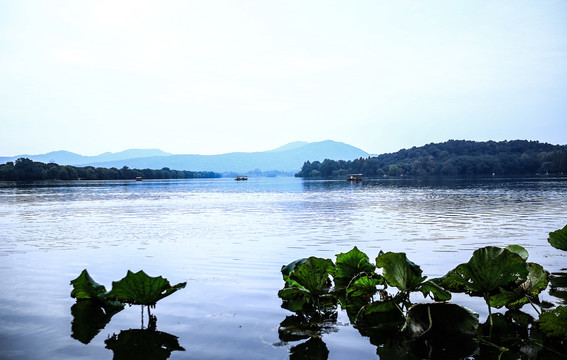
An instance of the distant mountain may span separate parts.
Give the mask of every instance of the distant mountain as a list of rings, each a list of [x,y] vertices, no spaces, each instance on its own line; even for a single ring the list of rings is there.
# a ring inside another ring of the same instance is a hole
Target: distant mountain
[[[122,168],[124,166],[140,169],[161,169],[165,167],[178,170],[226,172],[239,172],[244,173],[258,169],[262,171],[270,171],[297,172],[305,161],[342,160],[351,160],[361,157],[366,157],[370,155],[359,148],[343,143],[328,140],[319,142],[293,142],[272,150],[261,152],[238,152],[216,155],[176,155],[153,149],[148,150],[132,149],[117,153],[105,153],[95,156],[83,156],[65,151],[58,151],[40,155],[24,155],[0,158],[1,164],[21,157],[25,157],[35,161],[52,162],[62,165],[106,167]]]
[[[102,154],[94,156],[85,156],[67,151],[55,151],[44,154],[32,155],[23,154],[12,157],[0,157],[0,163],[5,163],[10,161],[14,161],[19,158],[27,158],[34,161],[49,163],[56,163],[62,165],[79,165],[89,163],[94,163],[106,161],[115,161],[135,158],[155,156],[168,156],[172,154],[156,149],[131,149],[116,153],[106,152]]]

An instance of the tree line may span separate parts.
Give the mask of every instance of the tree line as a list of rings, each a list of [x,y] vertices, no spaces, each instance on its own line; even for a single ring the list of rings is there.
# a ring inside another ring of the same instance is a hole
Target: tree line
[[[202,171],[197,172],[182,170],[172,170],[166,167],[160,170],[144,169],[131,169],[125,166],[120,169],[114,168],[106,168],[89,166],[81,167],[77,167],[69,165],[59,165],[55,163],[45,163],[33,161],[27,158],[19,158],[14,162],[10,162],[0,165],[0,181],[30,181],[53,180],[126,180],[135,179],[139,177],[146,179],[178,179],[209,178],[222,177],[218,173]]]
[[[329,178],[345,176],[349,174],[362,174],[367,177],[384,176],[433,176],[446,175],[450,176],[471,175],[524,175],[545,174],[567,174],[567,146],[550,144],[524,140],[479,142],[463,140],[450,140],[443,143],[433,143],[420,147],[414,147],[410,149],[403,149],[395,153],[383,154],[375,157],[361,158],[350,161],[339,160],[309,161],[305,162],[295,177],[314,178]]]

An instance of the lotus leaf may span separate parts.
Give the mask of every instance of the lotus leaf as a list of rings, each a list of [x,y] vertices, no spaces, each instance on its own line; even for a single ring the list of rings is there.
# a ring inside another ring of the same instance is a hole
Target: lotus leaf
[[[284,281],[289,285],[292,286],[294,285],[292,281],[289,279],[289,275],[294,271],[300,266],[307,261],[307,258],[302,258],[297,260],[296,260],[287,265],[283,266],[282,266],[281,270]]]
[[[404,325],[404,316],[397,304],[393,301],[389,300],[390,301],[378,302],[374,302],[362,307],[357,315],[355,320],[357,327],[367,330],[367,329],[371,329],[375,332],[381,333],[386,332],[396,332]]]
[[[395,253],[391,252],[385,253],[381,252],[376,259],[376,266],[379,268],[383,268],[383,276],[388,284],[391,286],[397,287],[400,291],[407,292],[416,290],[427,277],[422,276],[422,271],[419,266],[408,260],[405,253]]]
[[[329,276],[334,270],[334,265],[331,260],[314,257],[310,257],[294,271],[290,272],[290,279],[297,282],[299,284],[307,291],[315,296],[320,296],[329,292],[330,284]]]
[[[541,314],[538,320],[539,326],[542,331],[546,336],[551,337],[556,337],[561,339],[567,339],[567,306],[560,306],[555,309],[551,311],[546,311]]]
[[[307,312],[311,309],[309,307],[312,299],[309,293],[304,290],[297,287],[287,287],[278,291],[278,295],[283,301],[282,307],[288,310],[295,312]]]
[[[150,277],[142,271],[135,273],[128,271],[126,277],[117,282],[112,282],[112,289],[107,295],[108,298],[113,299],[130,304],[153,306],[161,299],[170,295],[180,289],[185,287],[186,283],[180,283],[174,286],[170,285],[169,281],[160,276],[158,277]]]
[[[369,273],[374,272],[375,266],[369,262],[369,257],[355,246],[353,249],[346,253],[337,254],[336,267],[337,270],[335,278],[335,284],[339,286],[346,287],[353,277],[362,272],[367,272]]]
[[[475,335],[479,325],[479,315],[468,309],[456,304],[441,302],[435,303],[425,303],[413,305],[408,311],[406,317],[406,322],[403,329],[413,338],[428,336],[436,336],[440,337],[459,334],[466,335]]]
[[[523,247],[519,245],[510,245],[506,247],[506,249],[517,254],[526,262],[529,256],[529,255],[528,251]]]
[[[555,248],[562,250],[567,251],[567,224],[563,229],[557,230],[553,232],[549,233],[548,242]]]
[[[384,280],[382,276],[375,274],[362,273],[353,278],[349,284],[346,291],[347,298],[356,297],[372,298],[372,297],[378,290],[377,285],[380,285],[384,283]]]
[[[478,296],[483,296],[488,303],[489,295],[497,294],[501,288],[505,288],[515,284],[520,284],[526,280],[528,273],[528,269],[525,260],[517,254],[506,249],[490,246],[476,250],[468,263],[461,264],[440,279],[441,285],[446,289],[456,292],[466,292]]]
[[[490,297],[490,302],[491,306],[499,307],[504,306],[511,308],[519,308],[527,302],[537,297],[538,294],[545,290],[549,281],[549,273],[545,271],[541,265],[534,263],[527,263],[527,267],[529,271],[527,278],[522,284],[510,290],[501,289],[499,293]]]
[[[76,300],[93,299],[103,301],[106,294],[106,288],[102,285],[95,282],[88,273],[85,268],[78,277],[69,283],[74,286],[71,292],[71,297],[78,299]]]
[[[414,305],[408,310],[403,330],[414,340],[411,344],[412,352],[421,358],[442,359],[456,359],[469,358],[477,349],[476,332],[479,326],[479,317],[477,313],[458,305],[450,303],[423,303]]]
[[[452,296],[451,293],[446,290],[435,281],[437,279],[434,279],[423,282],[420,286],[419,289],[422,293],[425,298],[429,295],[436,301],[446,301],[450,300]]]

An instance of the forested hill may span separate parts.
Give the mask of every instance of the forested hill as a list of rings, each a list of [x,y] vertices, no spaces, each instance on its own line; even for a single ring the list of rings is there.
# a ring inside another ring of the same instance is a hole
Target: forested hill
[[[310,162],[305,162],[297,177],[310,177],[325,178],[345,176],[347,174],[362,174],[368,177],[389,175],[387,176],[470,175],[531,175],[540,173],[559,174],[567,174],[567,146],[563,146],[524,140],[479,142],[463,140],[452,140],[442,143],[432,143],[424,146],[401,150],[395,153],[383,154],[375,157],[361,158],[350,161],[337,161],[329,160]]]

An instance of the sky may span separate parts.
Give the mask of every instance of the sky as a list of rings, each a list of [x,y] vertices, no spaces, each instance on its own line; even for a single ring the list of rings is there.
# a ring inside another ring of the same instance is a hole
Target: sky
[[[463,139],[480,141],[525,139],[567,145],[567,1],[510,1],[410,1],[400,0],[320,1],[114,0],[0,0],[0,157],[65,150],[85,155],[153,148],[177,154],[213,154],[270,150],[294,141],[335,140],[353,145],[374,155],[452,139]]]

